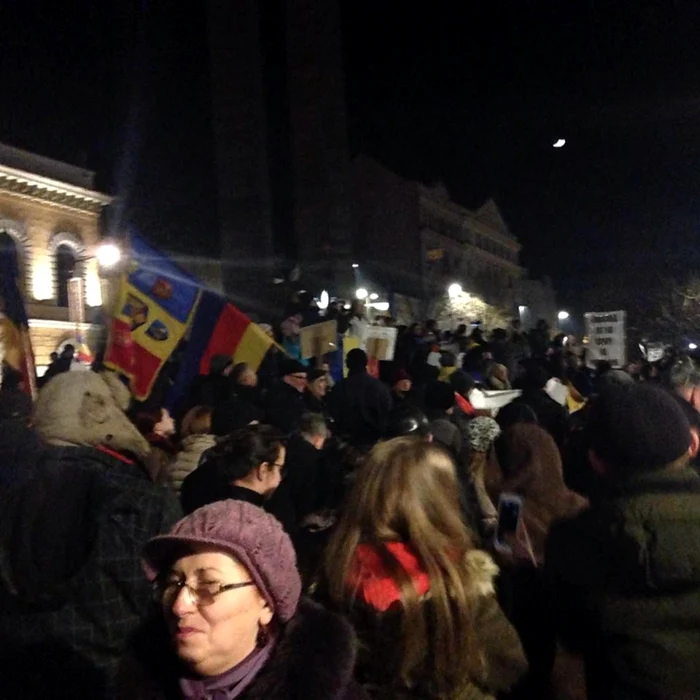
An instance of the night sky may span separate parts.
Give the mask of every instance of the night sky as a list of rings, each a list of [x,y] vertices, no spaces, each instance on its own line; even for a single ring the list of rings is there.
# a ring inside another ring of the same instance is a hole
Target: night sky
[[[551,275],[563,304],[583,310],[591,304],[624,303],[627,294],[639,294],[660,269],[679,274],[700,264],[700,2],[526,1],[418,4],[415,11],[402,2],[343,1],[350,133],[352,152],[366,151],[402,174],[428,181],[443,180],[454,196],[468,206],[479,206],[487,196],[495,197],[509,225],[524,246],[523,264],[536,276]],[[0,0],[0,141],[98,170],[99,185],[124,199],[109,226],[136,225],[154,239],[186,250],[194,235],[214,252],[215,238],[202,233],[216,226],[204,16],[197,3],[178,16],[172,3],[118,1],[62,3]],[[564,149],[550,148],[559,137],[568,139]]]

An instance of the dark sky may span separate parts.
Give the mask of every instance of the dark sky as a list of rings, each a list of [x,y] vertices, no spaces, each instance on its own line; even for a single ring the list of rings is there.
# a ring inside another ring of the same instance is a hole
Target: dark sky
[[[524,248],[523,262],[535,275],[550,274],[559,290],[562,304],[586,305],[597,290],[612,288],[613,296],[641,288],[655,269],[678,262],[688,270],[700,262],[700,2],[607,0],[420,3],[412,10],[405,2],[343,1],[351,142],[354,150],[369,152],[404,174],[426,180],[443,179],[455,197],[472,207],[493,195]],[[154,236],[186,249],[195,237],[205,249],[215,238],[202,233],[215,227],[204,22],[199,3],[177,15],[173,4],[130,0],[64,3],[0,0],[0,140],[98,170],[101,186],[122,195],[127,205],[118,222],[134,221]],[[568,140],[563,150],[550,147],[559,136]]]

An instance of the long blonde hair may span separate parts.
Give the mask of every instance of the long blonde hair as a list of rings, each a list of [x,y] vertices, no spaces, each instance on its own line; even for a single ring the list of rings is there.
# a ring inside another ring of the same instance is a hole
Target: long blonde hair
[[[458,484],[454,463],[446,451],[436,445],[411,437],[400,437],[376,445],[359,473],[349,496],[343,515],[326,551],[324,568],[329,594],[334,603],[349,610],[356,598],[357,591],[352,582],[352,571],[358,545],[367,544],[375,548],[387,570],[401,591],[401,639],[398,669],[402,683],[412,686],[426,670],[441,693],[452,693],[481,671],[482,663],[473,631],[473,597],[466,554],[473,549],[472,540],[461,516]],[[430,619],[425,605],[421,602],[411,579],[386,547],[386,543],[400,541],[409,546],[430,578]]]

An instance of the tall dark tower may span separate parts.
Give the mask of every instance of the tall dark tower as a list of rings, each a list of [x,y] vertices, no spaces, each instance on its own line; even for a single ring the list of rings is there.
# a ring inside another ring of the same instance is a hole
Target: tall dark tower
[[[351,182],[342,58],[340,11],[337,0],[209,0],[209,21],[212,64],[212,84],[221,246],[227,291],[246,308],[255,308],[270,302],[275,263],[299,264],[306,285],[340,294],[351,281]]]

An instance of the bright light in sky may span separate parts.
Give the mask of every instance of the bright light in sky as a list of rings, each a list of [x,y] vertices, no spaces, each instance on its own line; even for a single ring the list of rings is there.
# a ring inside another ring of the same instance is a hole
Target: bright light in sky
[[[558,312],[558,319],[561,321],[566,320],[569,318],[570,314],[566,311],[563,310]]]
[[[691,342],[688,346],[689,350],[696,350],[698,346],[697,345],[697,344]]]
[[[566,144],[566,140],[559,138],[553,145],[554,148],[561,148]]]
[[[328,308],[329,304],[329,293],[324,289],[321,293],[320,298],[318,304],[318,309],[324,310]]]
[[[356,290],[356,298],[360,300],[362,300],[366,299],[368,295],[368,291],[364,288],[360,288]]]

